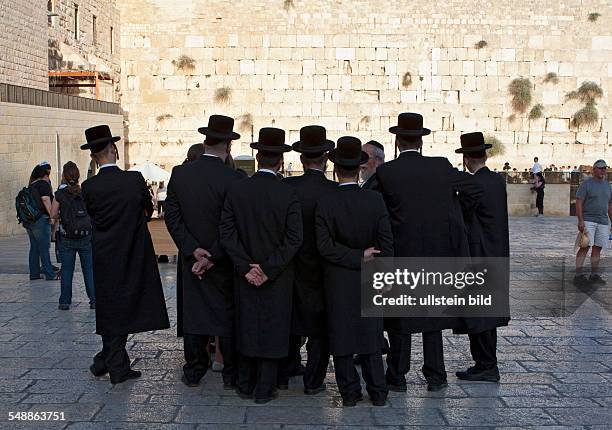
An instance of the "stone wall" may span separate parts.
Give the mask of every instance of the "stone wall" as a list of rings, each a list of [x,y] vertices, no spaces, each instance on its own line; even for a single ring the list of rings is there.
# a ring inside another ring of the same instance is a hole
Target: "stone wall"
[[[68,1],[52,0],[52,7],[57,16],[49,19],[48,25],[49,41],[48,54],[49,70],[59,71],[74,70],[79,70],[105,72],[112,80],[102,82],[102,88],[99,99],[112,102],[118,101],[120,74],[119,46],[120,30],[119,12],[116,6],[116,0],[88,0]],[[95,94],[93,88],[55,89],[54,91],[69,93],[80,96],[94,98]],[[78,32],[75,32],[75,8],[78,4]],[[95,18],[95,36],[94,33],[94,16]]]
[[[612,8],[608,0],[481,1],[371,0],[356,1],[166,0],[131,0],[118,3],[121,14],[122,105],[128,121],[130,162],[152,159],[168,166],[182,160],[189,145],[202,139],[194,130],[205,122],[210,114],[223,112],[240,119],[242,139],[234,148],[235,154],[250,154],[251,122],[256,134],[259,127],[274,125],[290,132],[289,141],[295,141],[300,126],[316,123],[326,126],[332,138],[351,133],[363,139],[378,138],[392,155],[392,137],[387,131],[400,111],[421,111],[434,134],[425,139],[425,153],[447,155],[455,165],[460,159],[453,153],[462,132],[481,130],[494,135],[503,142],[506,154],[491,161],[498,168],[506,161],[523,170],[537,154],[544,165],[587,164],[608,154],[612,124],[607,98],[612,87]],[[577,129],[569,124],[573,113],[582,106],[577,102],[565,102],[565,94],[589,79],[603,87],[604,97],[598,101],[599,119],[594,126]],[[531,80],[533,101],[525,113],[514,113],[508,91],[510,81],[522,76]],[[530,108],[537,103],[543,104],[544,118],[530,121],[527,117]],[[546,73],[556,73],[559,83],[544,83]],[[602,14],[595,23],[588,20],[589,12]],[[290,154],[288,159],[297,162],[296,154]],[[178,67],[182,55],[185,65]]]
[[[84,130],[89,127],[103,123],[108,123],[114,134],[123,135],[123,116],[97,113],[0,102],[0,237],[24,232],[15,219],[14,199],[20,189],[27,184],[30,173],[36,164],[44,160],[49,161],[53,167],[52,183],[55,189],[59,183],[58,165],[71,160],[78,164],[82,179],[86,178],[90,160],[89,151],[80,151],[79,146],[84,143]],[[123,141],[118,142],[120,154],[124,154]],[[56,138],[59,138],[59,155],[56,149]]]
[[[41,89],[48,89],[47,64],[47,21],[45,0],[0,0],[0,26],[2,33],[0,37],[0,83],[4,83]]]
[[[537,213],[537,209],[535,205],[536,194],[531,190],[532,184],[507,184],[507,190],[508,212],[510,216],[530,216]],[[570,216],[570,184],[546,184],[544,195],[544,215],[555,216]]]

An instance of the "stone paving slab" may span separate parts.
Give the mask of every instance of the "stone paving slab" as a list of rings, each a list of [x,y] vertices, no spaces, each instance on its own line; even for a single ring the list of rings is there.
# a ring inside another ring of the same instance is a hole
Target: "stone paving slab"
[[[367,398],[355,408],[342,408],[331,365],[327,377],[328,391],[315,396],[303,396],[300,378],[292,378],[288,391],[282,391],[278,399],[266,405],[257,405],[222,389],[220,373],[208,372],[199,388],[185,387],[180,381],[183,356],[181,340],[175,337],[175,329],[129,336],[127,347],[135,368],[143,371],[143,378],[112,387],[107,377],[95,378],[86,370],[101,343],[95,333],[94,313],[89,310],[80,274],[75,275],[73,307],[67,312],[57,310],[58,282],[32,281],[27,280],[27,239],[21,236],[10,241],[0,240],[0,255],[8,269],[0,269],[0,429],[78,429],[91,430],[128,429],[132,430],[277,429],[290,430],[439,428],[444,429],[478,428],[595,429],[612,428],[612,317],[593,302],[587,302],[573,315],[565,317],[519,315],[507,328],[499,329],[498,344],[502,380],[501,384],[471,383],[457,380],[453,372],[471,365],[467,338],[446,332],[444,340],[449,386],[444,392],[429,393],[419,371],[422,355],[420,335],[414,338],[413,370],[408,375],[408,393],[391,393],[386,407],[374,408]],[[511,252],[523,265],[513,275],[513,296],[528,296],[529,290],[558,276],[541,261],[549,257],[555,265],[564,255],[571,263],[575,233],[574,218],[511,218]],[[7,421],[9,412],[55,411],[65,412],[66,422],[41,422]],[[175,322],[175,266],[162,263],[161,270],[171,321]]]

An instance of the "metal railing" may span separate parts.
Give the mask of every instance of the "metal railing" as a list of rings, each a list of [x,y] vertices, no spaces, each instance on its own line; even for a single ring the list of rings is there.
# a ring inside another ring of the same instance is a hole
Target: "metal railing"
[[[54,108],[94,112],[117,115],[121,114],[121,109],[119,104],[98,100],[57,93],[49,91],[3,83],[0,83],[0,102],[22,104]]]

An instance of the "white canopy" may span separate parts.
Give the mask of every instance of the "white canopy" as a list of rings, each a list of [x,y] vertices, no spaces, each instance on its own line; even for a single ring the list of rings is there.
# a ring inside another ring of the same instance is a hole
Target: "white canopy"
[[[170,178],[170,173],[153,163],[147,160],[146,162],[140,165],[137,165],[129,169],[131,171],[136,171],[140,172],[147,181],[156,182],[167,182]]]

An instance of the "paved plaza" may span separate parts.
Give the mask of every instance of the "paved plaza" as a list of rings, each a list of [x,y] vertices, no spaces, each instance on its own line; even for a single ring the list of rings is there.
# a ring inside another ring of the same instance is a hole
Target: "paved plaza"
[[[589,299],[572,316],[562,318],[550,316],[514,318],[509,327],[500,329],[498,343],[502,382],[498,384],[460,382],[453,373],[472,364],[466,338],[445,332],[445,356],[450,385],[444,392],[428,393],[419,369],[421,364],[419,336],[415,336],[417,345],[407,393],[390,393],[388,406],[375,408],[367,400],[352,408],[342,408],[330,365],[327,391],[315,396],[303,396],[300,378],[292,378],[289,391],[281,391],[279,400],[260,406],[222,389],[220,374],[208,372],[201,387],[190,389],[181,383],[182,341],[175,337],[175,329],[129,336],[128,350],[135,369],[144,371],[142,378],[112,387],[108,378],[95,379],[88,370],[93,355],[102,345],[95,333],[94,312],[89,310],[80,273],[76,274],[73,305],[70,311],[58,311],[59,282],[29,281],[27,274],[27,240],[24,236],[0,242],[0,428],[139,429],[223,429],[227,428],[290,429],[317,429],[343,427],[398,429],[412,426],[438,428],[462,427],[547,428],[612,428],[612,316]],[[529,292],[534,281],[529,269],[544,261],[559,262],[565,255],[571,268],[575,228],[575,218],[525,218],[511,218],[511,251],[514,256],[525,256],[523,265],[513,267],[511,291]],[[160,264],[171,322],[176,324],[175,281],[175,264]],[[55,422],[8,421],[9,412],[37,412],[64,412],[65,421]]]

